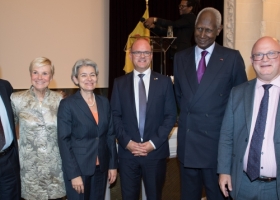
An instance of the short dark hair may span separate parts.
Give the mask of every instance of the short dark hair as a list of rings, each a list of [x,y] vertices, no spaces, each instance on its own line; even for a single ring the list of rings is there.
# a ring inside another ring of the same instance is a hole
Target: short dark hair
[[[190,6],[195,7],[197,2],[197,0],[181,0],[183,1],[187,1],[187,6],[190,7]]]

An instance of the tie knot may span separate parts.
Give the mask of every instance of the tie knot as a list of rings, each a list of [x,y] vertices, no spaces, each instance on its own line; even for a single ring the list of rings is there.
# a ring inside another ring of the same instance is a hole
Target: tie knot
[[[138,75],[140,78],[141,80],[145,74],[138,74]]]
[[[206,56],[208,52],[206,51],[202,51],[201,54],[202,57],[205,57]]]
[[[272,84],[265,84],[263,85],[262,85],[264,89],[265,90],[269,90],[270,88],[271,86],[272,88]]]

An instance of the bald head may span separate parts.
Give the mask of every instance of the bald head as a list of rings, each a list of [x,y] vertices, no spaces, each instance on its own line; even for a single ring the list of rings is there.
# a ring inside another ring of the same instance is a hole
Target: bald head
[[[130,56],[132,62],[135,70],[141,73],[147,70],[150,66],[150,65],[152,58],[152,50],[149,41],[143,38],[140,38],[136,40],[131,47]]]
[[[277,39],[274,38],[269,36],[265,36],[257,40],[257,41],[253,46],[251,53],[251,61],[257,76],[260,80],[266,83],[269,83],[279,76],[280,70],[280,59],[279,55],[280,51],[280,45]]]

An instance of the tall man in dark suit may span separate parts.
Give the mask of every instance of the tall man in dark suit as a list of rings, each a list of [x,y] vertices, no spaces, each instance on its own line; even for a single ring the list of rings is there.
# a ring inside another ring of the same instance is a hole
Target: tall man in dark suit
[[[269,37],[263,37],[257,41],[253,47],[251,55],[251,61],[257,76],[257,78],[247,82],[237,87],[232,89],[223,120],[219,144],[218,165],[218,172],[220,176],[219,182],[221,189],[225,196],[229,195],[235,199],[242,200],[266,200],[271,199],[275,200],[280,199],[280,170],[279,166],[280,162],[280,128],[280,107],[279,103],[280,87],[280,45],[276,39]]]
[[[247,80],[243,59],[238,51],[223,47],[215,43],[215,39],[222,29],[220,12],[213,8],[204,8],[198,15],[195,26],[195,40],[197,45],[186,50],[179,52],[175,55],[174,66],[175,93],[180,111],[180,115],[178,123],[178,147],[177,152],[180,163],[181,183],[181,199],[196,200],[201,198],[202,188],[204,185],[206,192],[207,200],[215,200],[224,199],[219,189],[217,170],[217,158],[220,129],[225,109],[231,89]]]
[[[8,81],[0,79],[0,122],[0,200],[19,200],[21,195],[20,180],[20,173],[19,160],[17,139],[16,137],[13,112],[10,101],[10,96],[14,90],[11,85]]]
[[[168,136],[176,120],[176,104],[171,80],[167,77],[150,70],[150,66],[152,55],[151,47],[148,41],[144,39],[137,39],[131,48],[130,56],[134,65],[134,71],[115,80],[112,95],[111,102],[114,126],[116,132],[116,136],[118,140],[119,166],[123,200],[138,200],[140,192],[141,178],[143,178],[147,198],[153,200],[160,200],[166,172],[166,159],[169,155],[169,151]]]

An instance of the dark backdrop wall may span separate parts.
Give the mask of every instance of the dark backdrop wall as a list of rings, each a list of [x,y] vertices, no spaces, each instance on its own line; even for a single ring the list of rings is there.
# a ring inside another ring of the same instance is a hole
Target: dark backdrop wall
[[[124,47],[125,47],[128,35],[132,32],[135,27],[144,13],[146,6],[146,0],[110,0],[110,18],[109,45],[109,98],[110,96],[113,84],[115,78],[125,74],[123,70],[125,57]],[[166,19],[175,20],[179,18],[178,4],[179,5],[181,0],[149,0],[149,13],[150,17],[158,17]],[[217,9],[223,14],[224,0],[200,0],[200,7],[195,11],[195,15],[202,9],[206,7],[213,7]],[[223,33],[221,32],[219,37],[215,40],[222,45],[222,37]],[[159,61],[154,59],[154,65],[154,70],[157,71]],[[167,68],[172,65],[172,61],[167,59]],[[161,57],[154,55],[155,59],[159,59]],[[172,72],[167,70],[170,76]]]

